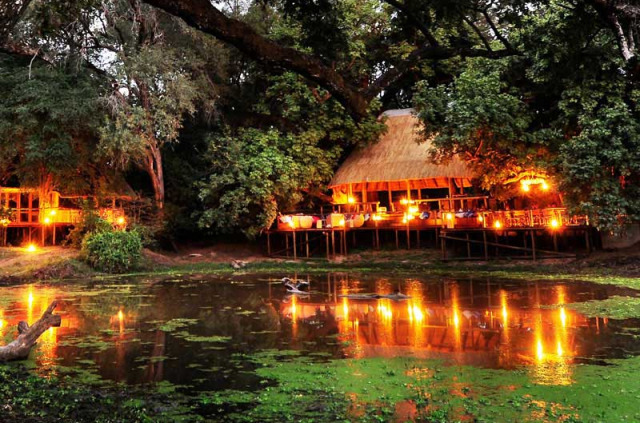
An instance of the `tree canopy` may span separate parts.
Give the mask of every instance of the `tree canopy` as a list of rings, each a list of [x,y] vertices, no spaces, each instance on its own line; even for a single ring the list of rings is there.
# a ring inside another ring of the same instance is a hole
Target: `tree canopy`
[[[158,209],[170,208],[165,220],[216,231],[239,230],[252,237],[272,222],[277,212],[316,202],[337,165],[354,146],[373,141],[385,127],[375,119],[383,109],[415,106],[428,137],[435,137],[433,156],[440,161],[461,153],[480,172],[484,188],[500,192],[502,181],[532,168],[548,174],[576,212],[587,213],[598,226],[609,228],[638,216],[640,157],[637,101],[638,79],[638,6],[629,1],[579,0],[520,1],[516,0],[251,0],[228,2],[201,0],[97,0],[53,1],[0,1],[0,49],[5,55],[0,67],[0,84],[15,93],[0,100],[0,126],[3,142],[1,176],[27,181],[25,170],[38,171],[57,188],[73,168],[76,175],[123,172],[134,188],[149,192]],[[33,165],[44,153],[74,158],[57,164]]]

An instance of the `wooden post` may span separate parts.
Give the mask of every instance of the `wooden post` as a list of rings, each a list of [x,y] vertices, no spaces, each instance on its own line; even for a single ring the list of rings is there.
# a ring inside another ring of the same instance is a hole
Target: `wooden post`
[[[395,229],[395,237],[396,245],[396,249],[399,249],[399,240],[398,231],[399,230]]]
[[[267,231],[267,254],[270,258],[271,254],[271,246],[270,237],[270,233],[271,232]]]
[[[590,232],[588,228],[587,227],[584,231],[585,235],[585,244],[587,252],[587,254],[589,254],[591,253]],[[5,243],[6,245],[6,241],[5,239]]]
[[[530,232],[531,236],[532,254],[533,261],[536,261],[536,251],[535,234],[535,230],[531,230]]]
[[[379,232],[379,229],[377,225],[377,220],[376,222],[375,236],[376,242],[376,247],[379,251],[380,247]]]
[[[326,250],[327,261],[330,257],[330,249],[329,238],[329,234],[326,230],[324,233],[325,236]]]
[[[348,253],[347,242],[347,233],[346,226],[343,230],[344,248],[344,253],[345,257]]]
[[[411,248],[410,233],[409,222],[411,222],[407,219],[406,227],[407,245],[407,249],[409,249]]]
[[[293,250],[293,254],[294,260],[297,260],[297,249],[296,236],[296,232],[294,228],[292,232]]]
[[[486,229],[483,229],[482,231],[483,235],[484,249],[484,254],[485,260],[488,260],[488,252],[487,237],[487,233]]]
[[[467,245],[467,257],[470,258],[471,258],[471,245],[469,241],[469,234],[467,231],[466,235]]]
[[[391,211],[395,211],[395,207],[392,200],[392,193],[390,185],[390,182],[387,182],[388,192],[389,206],[391,209]]]
[[[331,232],[331,242],[333,254],[334,256],[336,255],[335,242],[335,231],[332,227]]]
[[[454,211],[453,196],[455,189],[454,185],[453,180],[452,178],[447,178],[448,182],[449,198],[449,209],[452,213]]]
[[[56,244],[56,227],[55,218],[54,221],[52,224],[52,243],[54,247]]]
[[[523,237],[525,252],[524,250],[524,255],[527,256],[529,255],[527,249],[528,248],[527,233],[525,232],[523,232]]]
[[[309,242],[308,231],[305,231],[305,237],[306,253],[306,257],[309,258],[310,256],[309,246]]]
[[[446,260],[447,256],[446,247],[446,238],[443,236],[441,236],[441,241],[442,259],[445,260]],[[446,237],[446,232],[445,235]]]
[[[288,258],[289,254],[289,235],[286,231],[285,234],[285,249],[286,255]]]

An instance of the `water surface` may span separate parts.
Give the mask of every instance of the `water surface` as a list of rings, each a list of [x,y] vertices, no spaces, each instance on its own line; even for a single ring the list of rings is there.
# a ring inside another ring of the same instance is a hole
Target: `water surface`
[[[38,374],[48,376],[77,371],[105,380],[134,384],[169,382],[195,391],[231,389],[258,390],[265,384],[252,371],[254,364],[242,357],[264,350],[297,350],[313,359],[411,356],[422,358],[439,358],[452,363],[503,369],[528,368],[535,383],[573,384],[571,365],[575,363],[598,363],[607,358],[619,358],[640,354],[640,342],[635,335],[640,328],[640,321],[633,319],[616,321],[598,317],[588,318],[565,307],[566,303],[608,298],[613,295],[635,295],[635,291],[604,285],[568,282],[553,283],[491,280],[484,278],[408,278],[328,274],[324,275],[286,275],[310,280],[311,294],[300,296],[288,294],[279,280],[283,275],[260,275],[229,277],[192,276],[149,280],[141,279],[61,285],[30,285],[0,289],[0,336],[10,339],[19,320],[34,322],[51,301],[58,300],[63,325],[46,332],[32,354]],[[410,299],[399,301],[384,298],[365,300],[350,299],[349,294],[375,293],[383,296],[396,291],[409,295]]]

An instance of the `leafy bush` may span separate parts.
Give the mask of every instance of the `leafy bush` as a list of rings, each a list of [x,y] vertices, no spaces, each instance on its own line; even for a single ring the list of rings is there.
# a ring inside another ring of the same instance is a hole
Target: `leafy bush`
[[[82,242],[82,251],[85,259],[89,265],[98,270],[111,273],[121,273],[137,266],[141,258],[142,244],[141,238],[137,231],[100,231],[88,234]]]
[[[88,202],[84,202],[82,205],[82,219],[70,232],[66,240],[66,244],[75,248],[81,248],[84,240],[88,234],[99,232],[113,230],[113,225],[100,217],[94,207]]]

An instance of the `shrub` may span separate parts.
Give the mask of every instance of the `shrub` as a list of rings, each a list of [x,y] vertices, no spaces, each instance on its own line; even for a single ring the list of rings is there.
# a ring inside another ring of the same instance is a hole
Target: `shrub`
[[[112,273],[121,273],[137,266],[141,258],[142,244],[140,235],[135,231],[115,231],[111,230],[90,233],[85,237],[82,243],[82,249],[83,255],[88,264],[97,270]]]
[[[90,203],[86,202],[82,206],[82,216],[81,220],[70,232],[66,240],[66,244],[75,248],[81,248],[83,241],[89,234],[99,232],[113,230],[113,225],[99,216],[96,210],[92,207]]]

